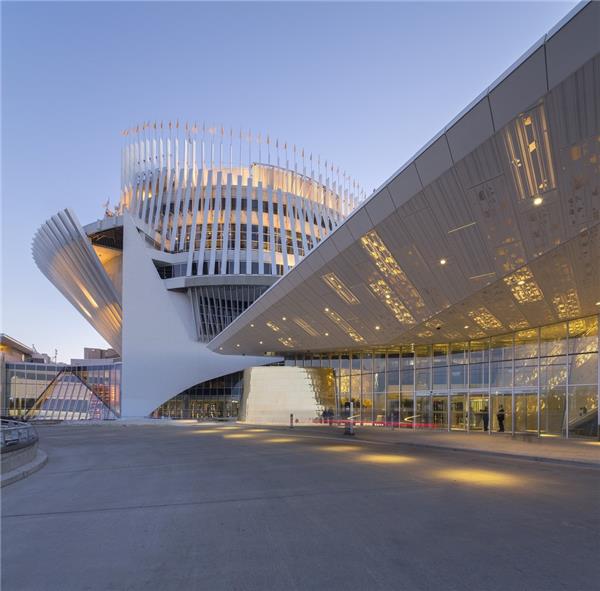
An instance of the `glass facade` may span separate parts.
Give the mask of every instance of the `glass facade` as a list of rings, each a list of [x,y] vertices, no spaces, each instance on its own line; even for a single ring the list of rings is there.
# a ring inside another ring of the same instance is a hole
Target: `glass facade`
[[[99,364],[80,366],[72,366],[53,364],[15,363],[6,363],[4,371],[2,406],[1,415],[6,416],[22,416],[34,407],[35,402],[42,396],[53,381],[62,373],[74,376],[73,384],[79,381],[87,388],[117,416],[120,416],[121,386],[121,363]],[[72,395],[65,391],[61,396],[68,398]],[[65,412],[71,412],[68,403],[65,407]],[[73,408],[83,408],[82,405],[73,404]],[[64,418],[75,418],[73,416],[65,414]],[[81,401],[86,397],[81,393]]]
[[[236,372],[194,386],[173,397],[155,410],[151,415],[156,418],[165,417],[181,419],[190,418],[194,419],[213,418],[233,418],[237,417],[243,389],[243,372]]]
[[[325,354],[288,355],[284,364],[308,367],[329,367],[335,370],[339,410],[342,414],[352,400],[356,419],[363,424],[391,424],[403,427],[489,432],[526,433],[547,436],[595,436],[598,431],[598,342],[598,315],[585,318],[483,339],[428,345],[407,345],[388,349]]]

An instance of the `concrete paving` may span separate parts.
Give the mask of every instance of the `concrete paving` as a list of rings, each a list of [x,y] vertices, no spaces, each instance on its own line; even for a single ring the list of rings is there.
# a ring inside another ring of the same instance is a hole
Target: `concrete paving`
[[[348,438],[335,431],[314,433],[232,425],[112,424],[39,427],[41,446],[48,454],[50,462],[39,472],[2,490],[2,590],[16,590],[297,590],[328,589],[383,590],[576,590],[593,588],[599,578],[600,470],[591,466],[535,462],[411,445],[391,445]]]
[[[404,446],[434,447],[457,451],[463,451],[539,461],[547,461],[557,463],[576,463],[600,467],[600,440],[577,438],[566,439],[558,437],[537,436],[533,434],[502,434],[477,431],[468,432],[440,430],[396,428],[375,426],[357,425],[355,429],[355,437],[365,442]],[[338,436],[336,432],[343,428],[341,424],[331,426],[318,424],[301,424],[294,427],[298,435]],[[289,426],[282,426],[281,429],[289,430]]]

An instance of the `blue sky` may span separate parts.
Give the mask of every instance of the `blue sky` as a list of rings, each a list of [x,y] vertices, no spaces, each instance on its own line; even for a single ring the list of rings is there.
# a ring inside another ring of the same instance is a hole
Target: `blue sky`
[[[66,206],[74,209],[83,225],[102,216],[104,200],[118,201],[121,130],[142,121],[185,119],[249,128],[286,140],[331,160],[360,180],[368,192],[377,187],[574,6],[575,2],[363,3],[164,3],[4,3],[2,14],[2,331],[43,352],[58,350],[59,361],[82,356],[83,347],[107,345],[35,267],[30,252],[31,238],[42,221]]]

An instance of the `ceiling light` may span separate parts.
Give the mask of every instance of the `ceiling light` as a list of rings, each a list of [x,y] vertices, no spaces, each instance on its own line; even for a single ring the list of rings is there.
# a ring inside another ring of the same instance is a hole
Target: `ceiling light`
[[[285,317],[286,316],[282,317],[282,321],[286,321],[288,319]]]
[[[469,327],[469,325],[466,325],[465,324],[464,329],[468,329]]]
[[[425,303],[420,294],[401,268],[389,250],[376,231],[372,230],[360,238],[363,247],[369,254],[379,271],[394,284],[395,284],[404,295],[404,299],[411,308],[421,309],[426,307]]]
[[[380,330],[380,326],[378,325],[376,325],[375,328],[375,330]]]
[[[482,329],[487,330],[496,329],[500,329],[503,327],[501,322],[485,307],[481,306],[475,310],[468,312],[468,316],[472,318]]]
[[[447,261],[445,258],[441,258],[439,262],[441,266],[442,265],[444,265],[448,262]]]
[[[322,276],[323,281],[345,302],[352,305],[358,304],[361,302],[345,283],[334,273],[329,273]]]
[[[260,343],[258,344],[261,344],[262,346],[263,342],[262,340],[258,342]]]
[[[397,320],[403,324],[414,324],[416,321],[406,306],[394,292],[389,284],[385,280],[381,279],[368,285],[372,291],[392,312]]]
[[[600,301],[598,301],[594,304],[597,306],[600,306]]]
[[[295,324],[296,324],[301,328],[310,336],[314,337],[318,337],[319,335],[318,331],[314,327],[304,320],[300,318],[294,318],[293,320]]]
[[[250,325],[251,328],[254,328],[254,324],[252,322]]]
[[[326,332],[325,331],[324,336],[329,336],[329,334],[330,333]]]
[[[538,206],[542,204],[543,203],[543,199],[542,197],[538,195],[533,200],[533,204],[534,206]]]
[[[354,342],[361,343],[365,342],[365,339],[346,321],[338,314],[326,307],[327,316],[340,327]]]
[[[236,343],[236,347],[239,348],[240,346],[239,342],[237,345]]]
[[[223,349],[222,345],[220,348],[219,346],[219,350],[223,350]]]
[[[527,303],[541,301],[544,296],[539,286],[535,280],[533,273],[529,267],[525,266],[503,279],[504,282],[510,289],[514,298],[520,303]]]

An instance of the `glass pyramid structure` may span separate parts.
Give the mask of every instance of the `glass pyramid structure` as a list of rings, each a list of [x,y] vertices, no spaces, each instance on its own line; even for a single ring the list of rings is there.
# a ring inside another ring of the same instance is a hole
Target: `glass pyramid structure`
[[[62,370],[52,381],[36,401],[31,409],[26,414],[24,418],[38,420],[100,420],[117,419],[117,413],[104,399],[103,392],[85,382],[75,371]]]

